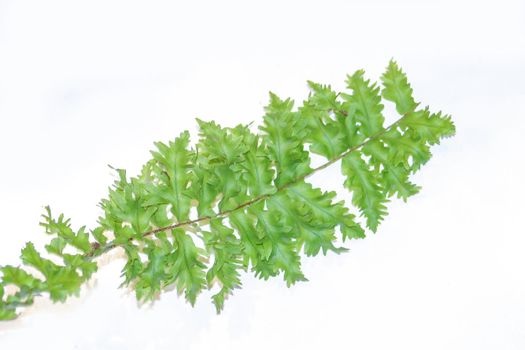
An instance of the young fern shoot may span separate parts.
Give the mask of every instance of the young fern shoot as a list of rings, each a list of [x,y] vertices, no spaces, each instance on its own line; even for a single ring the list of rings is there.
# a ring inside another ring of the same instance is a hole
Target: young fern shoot
[[[21,250],[21,261],[28,268],[7,265],[0,267],[0,320],[9,320],[17,317],[19,309],[32,304],[35,296],[47,295],[55,302],[63,302],[70,296],[78,294],[81,287],[98,269],[96,258],[117,247],[124,250],[127,260],[122,272],[123,286],[134,288],[138,301],[152,301],[165,289],[173,287],[193,305],[202,289],[213,288],[216,292],[211,299],[219,313],[223,308],[225,299],[241,286],[241,272],[250,271],[260,278],[266,279],[282,274],[288,286],[306,279],[301,269],[301,253],[310,256],[346,251],[335,243],[340,233],[342,240],[365,238],[365,230],[356,220],[356,215],[363,217],[366,227],[374,233],[387,213],[387,204],[392,196],[406,200],[421,189],[409,180],[431,157],[430,147],[456,132],[449,116],[420,106],[412,96],[412,89],[404,73],[394,61],[390,62],[378,85],[366,79],[362,69],[347,77],[347,92],[337,93],[330,86],[308,82],[311,92],[301,106],[295,110],[293,100],[283,99],[271,93],[259,133],[253,133],[248,126],[222,127],[214,122],[199,121],[199,141],[193,147],[187,130],[168,143],[157,142],[150,161],[145,164],[137,177],[128,177],[125,170],[117,169],[119,177],[100,204],[103,210],[97,226],[89,230],[84,227],[75,230],[62,214],[55,218],[47,206],[42,225],[51,239],[45,247],[46,253],[59,257],[61,264],[37,251],[31,241]],[[337,163],[341,165],[345,188],[351,192],[353,205],[360,212],[352,214],[342,201],[334,201],[335,194],[315,187],[307,181],[307,177]],[[384,126],[383,102],[393,103],[399,116],[394,123]],[[315,168],[310,163],[311,152],[326,158],[322,165]],[[190,215],[194,206],[197,216]]]

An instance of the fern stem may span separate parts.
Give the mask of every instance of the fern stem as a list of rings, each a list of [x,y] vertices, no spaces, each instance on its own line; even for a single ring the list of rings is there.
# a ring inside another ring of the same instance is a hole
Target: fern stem
[[[258,196],[231,209],[219,212],[212,216],[205,216],[194,219],[181,222],[167,226],[154,229],[143,233],[141,237],[146,237],[157,233],[208,221],[215,218],[225,217],[236,211],[250,206],[263,200],[270,198],[277,193],[281,192],[320,171],[328,167],[369,143],[379,138],[391,129],[396,126],[406,117],[408,113],[406,113],[397,120],[379,132],[369,137],[360,143],[348,149],[330,160],[289,182],[279,187],[277,187],[275,192]],[[97,247],[85,256],[85,259],[91,260],[121,245],[112,241],[103,246]],[[346,115],[346,111],[341,111],[342,114]]]

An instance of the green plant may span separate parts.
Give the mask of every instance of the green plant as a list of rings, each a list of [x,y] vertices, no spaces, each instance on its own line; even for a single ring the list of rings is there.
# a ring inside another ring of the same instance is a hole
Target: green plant
[[[81,287],[97,270],[95,258],[118,246],[125,251],[127,262],[122,270],[123,285],[133,287],[140,302],[153,300],[165,287],[172,286],[193,305],[199,292],[205,288],[216,288],[213,300],[218,312],[222,309],[225,298],[241,285],[240,270],[252,270],[258,277],[266,279],[282,273],[288,286],[305,279],[300,264],[300,251],[309,256],[346,251],[335,243],[338,233],[345,240],[365,237],[365,231],[343,203],[334,201],[335,192],[323,192],[306,181],[307,177],[339,161],[346,180],[343,185],[352,193],[352,202],[370,230],[374,232],[387,213],[386,203],[394,196],[405,200],[419,191],[419,187],[409,181],[409,177],[431,158],[430,146],[439,143],[440,139],[454,134],[455,129],[450,117],[418,106],[405,75],[392,60],[382,76],[382,88],[366,79],[361,69],[347,78],[349,93],[336,93],[329,86],[308,82],[312,93],[296,111],[290,99],[283,100],[272,93],[259,134],[254,134],[246,124],[226,129],[213,122],[198,121],[200,130],[198,143],[192,149],[188,131],[168,143],[155,142],[156,148],[138,176],[128,178],[124,169],[117,169],[119,177],[101,203],[103,214],[98,220],[99,226],[89,231],[84,227],[74,230],[62,214],[55,218],[47,206],[42,225],[52,238],[45,249],[50,256],[44,258],[30,242],[22,249],[21,261],[33,271],[11,266],[1,266],[0,297],[0,320],[15,319],[19,307],[32,304],[34,297],[46,293],[56,302],[78,293]],[[388,126],[384,126],[382,99],[393,102],[400,118]],[[314,169],[310,164],[310,152],[325,157],[327,161]],[[193,207],[197,216],[190,216]]]

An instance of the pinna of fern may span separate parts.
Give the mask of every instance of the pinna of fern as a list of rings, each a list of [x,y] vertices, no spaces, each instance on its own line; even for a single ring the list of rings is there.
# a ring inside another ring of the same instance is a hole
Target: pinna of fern
[[[48,257],[42,256],[30,242],[22,249],[21,259],[24,266],[0,266],[0,320],[15,319],[20,307],[31,305],[35,296],[46,294],[54,301],[64,302],[69,296],[78,294],[82,285],[97,271],[96,257],[118,247],[124,250],[127,260],[122,271],[123,285],[134,288],[138,301],[152,301],[165,289],[175,289],[193,305],[202,289],[213,289],[212,301],[219,313],[223,308],[225,299],[241,286],[241,272],[250,270],[260,278],[266,279],[282,274],[288,286],[306,279],[301,269],[301,255],[313,256],[330,252],[339,253],[347,249],[336,245],[340,234],[341,240],[365,238],[365,231],[355,216],[362,217],[367,229],[375,232],[387,213],[387,204],[393,196],[405,200],[419,191],[419,187],[410,181],[410,176],[431,158],[430,147],[456,132],[449,115],[432,112],[415,101],[406,76],[394,61],[390,62],[378,85],[366,79],[362,69],[347,77],[347,92],[334,92],[330,86],[309,82],[310,94],[299,108],[294,108],[294,102],[271,93],[259,133],[254,133],[249,126],[223,127],[216,123],[199,120],[199,141],[192,146],[187,130],[168,143],[157,142],[150,161],[145,164],[137,177],[128,177],[125,170],[117,169],[118,179],[110,188],[108,196],[101,201],[102,213],[95,228],[88,230],[83,226],[76,231],[62,214],[55,218],[48,207],[41,223],[51,240],[45,247]],[[340,201],[335,201],[335,192],[326,192],[307,182],[307,177],[340,161],[345,188],[350,191],[353,205],[359,212],[354,214]],[[383,102],[394,104],[399,117],[394,123],[384,126]],[[313,167],[309,159],[312,152],[327,159],[321,166]]]

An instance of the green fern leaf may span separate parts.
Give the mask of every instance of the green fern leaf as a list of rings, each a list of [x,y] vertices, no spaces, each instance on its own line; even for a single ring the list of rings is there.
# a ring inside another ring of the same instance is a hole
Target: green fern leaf
[[[170,256],[169,267],[172,278],[168,280],[168,284],[175,283],[179,292],[184,291],[186,299],[194,306],[198,294],[205,288],[206,282],[205,271],[206,265],[203,263],[205,252],[196,246],[190,236],[189,236],[181,230],[173,230],[172,232],[174,239],[174,247],[177,249]]]
[[[213,303],[215,304],[217,312],[222,311],[225,299],[237,288],[241,287],[240,275],[239,270],[243,268],[242,261],[242,251],[241,242],[234,234],[234,230],[224,225],[220,219],[215,219],[210,221],[210,231],[203,232],[206,246],[209,254],[214,254],[214,262],[206,274],[206,279],[209,287],[212,287],[216,281],[219,285],[220,290],[212,296]]]
[[[384,87],[382,94],[385,99],[394,102],[398,113],[402,115],[414,111],[418,104],[414,100],[412,96],[413,91],[407,80],[407,77],[399,67],[395,61],[391,60],[386,71],[381,77]]]
[[[309,148],[310,152],[321,155],[330,160],[346,150],[346,146],[345,134],[341,131],[340,122],[333,118],[333,113],[342,109],[341,104],[337,99],[338,95],[327,85],[319,84],[309,81],[308,84],[312,92],[299,110],[301,118],[307,121],[307,130],[306,141],[311,144]]]
[[[385,198],[379,177],[376,171],[372,170],[365,160],[357,153],[351,153],[342,159],[341,167],[343,173],[347,178],[344,184],[346,188],[352,192],[352,203],[359,208],[362,216],[366,217],[368,228],[375,232],[380,222],[387,213],[385,204],[389,201]]]
[[[303,143],[307,130],[304,120],[300,119],[299,113],[292,111],[293,107],[293,103],[290,99],[284,100],[279,99],[276,94],[270,93],[270,103],[265,109],[264,123],[260,130],[265,131],[264,140],[268,147],[271,158],[275,163],[277,172],[275,182],[278,187],[292,181],[298,177],[305,175],[310,170],[308,153],[304,149]]]
[[[192,178],[190,171],[191,165],[194,155],[192,151],[188,150],[190,140],[188,132],[184,132],[177,138],[167,145],[161,142],[155,143],[157,150],[152,152],[153,158],[156,162],[154,163],[152,171],[160,181],[143,205],[146,206],[164,204],[169,204],[171,208],[171,212],[179,222],[184,221],[188,219],[191,206],[191,199],[186,193],[189,184]]]
[[[384,118],[382,114],[383,107],[379,91],[379,87],[369,81],[364,79],[364,70],[359,70],[351,76],[348,76],[347,81],[348,87],[354,92],[350,95],[344,93],[343,97],[346,101],[344,106],[351,118],[353,124],[352,127],[358,126],[359,131],[361,135],[360,139],[371,136],[383,130]]]

